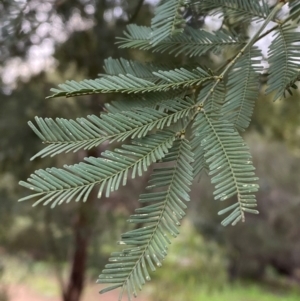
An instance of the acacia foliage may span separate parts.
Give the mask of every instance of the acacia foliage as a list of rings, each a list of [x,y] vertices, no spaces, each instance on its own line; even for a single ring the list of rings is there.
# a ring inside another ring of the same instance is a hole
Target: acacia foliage
[[[36,198],[35,204],[50,204],[54,207],[65,202],[87,200],[92,189],[99,185],[99,198],[104,192],[107,197],[130,179],[142,175],[150,166],[154,167],[147,191],[138,198],[142,205],[127,221],[140,227],[122,234],[119,244],[128,246],[121,251],[113,253],[97,282],[112,284],[100,292],[121,288],[120,300],[125,290],[130,300],[150,277],[149,270],[154,271],[161,265],[167,253],[170,237],[179,235],[180,221],[185,214],[192,180],[205,169],[210,173],[212,182],[215,186],[214,198],[224,201],[234,196],[237,200],[218,213],[225,216],[222,225],[236,224],[240,221],[245,221],[245,213],[257,214],[255,192],[259,190],[249,150],[240,134],[249,126],[255,102],[258,96],[262,55],[255,43],[271,32],[274,36],[269,51],[267,93],[273,92],[275,98],[282,97],[294,87],[299,77],[298,24],[300,13],[295,0],[287,4],[291,8],[288,15],[279,20],[285,1],[280,1],[271,8],[266,1],[218,0],[201,1],[165,0],[158,3],[150,28],[133,24],[129,25],[123,37],[118,39],[119,46],[157,52],[170,52],[170,62],[164,65],[109,58],[104,63],[106,73],[93,80],[87,79],[80,82],[69,81],[52,90],[53,94],[48,98],[103,93],[123,93],[132,97],[106,104],[106,111],[99,116],[92,115],[75,120],[36,118],[36,123],[29,122],[30,127],[47,146],[34,157],[51,155],[95,147],[104,142],[123,141],[122,145],[114,150],[104,152],[100,158],[89,157],[79,164],[37,171],[19,184],[35,192],[20,201]],[[221,14],[224,19],[232,19],[236,22],[258,22],[258,29],[251,38],[245,39],[222,26],[217,32],[209,32],[202,28],[191,28],[183,15],[186,9],[214,14]],[[235,55],[223,65],[214,70],[198,64],[173,66],[172,57],[183,53],[187,57],[200,56],[212,52],[220,56],[227,47],[233,48]],[[271,28],[266,33],[266,27],[271,24]]]

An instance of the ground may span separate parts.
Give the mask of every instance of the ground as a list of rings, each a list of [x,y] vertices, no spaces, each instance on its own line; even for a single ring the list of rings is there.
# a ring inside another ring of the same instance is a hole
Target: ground
[[[29,287],[28,285],[17,284],[15,285],[11,285],[7,287],[7,291],[9,296],[9,301],[61,301],[61,298],[57,297],[49,296],[42,294]],[[90,284],[85,291],[83,297],[81,301],[89,301],[93,300],[98,301],[117,301],[119,294],[117,290],[110,292],[103,295],[99,295],[100,286],[95,284]],[[140,297],[138,301],[146,301],[145,298]]]

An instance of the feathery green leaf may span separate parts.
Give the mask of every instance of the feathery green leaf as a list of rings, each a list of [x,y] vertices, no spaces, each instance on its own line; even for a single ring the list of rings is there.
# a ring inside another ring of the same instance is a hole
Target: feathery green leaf
[[[186,23],[184,19],[180,10],[184,5],[186,1],[184,0],[162,0],[160,4],[156,7],[154,16],[151,21],[151,28],[152,30],[149,36],[150,40],[151,40],[151,44],[155,45],[170,36],[182,33],[184,27]]]
[[[78,118],[77,121],[57,118],[56,122],[50,118],[45,119],[37,117],[35,119],[39,128],[38,128],[31,122],[28,123],[35,133],[42,139],[44,143],[49,145],[35,155],[32,159],[40,156],[43,157],[49,155],[53,156],[60,153],[72,151],[75,152],[81,149],[90,149],[99,145],[105,141],[123,141],[128,138],[142,138],[154,129],[162,129],[169,126],[182,118],[186,117],[193,109],[194,101],[187,97],[184,99],[171,99],[160,103],[160,111],[151,108],[147,108],[147,112],[142,108],[136,108],[131,111],[126,111],[119,113],[111,114],[103,114],[99,117],[91,115],[86,118]]]
[[[242,58],[236,63],[229,74],[227,82],[227,91],[224,105],[223,106],[221,112],[225,117],[225,119],[233,123],[236,129],[240,131],[244,131],[249,126],[254,108],[254,106],[259,94],[259,85],[258,78],[259,74],[262,70],[261,61],[261,53],[259,49],[255,47],[243,54]]]
[[[251,20],[259,20],[266,19],[270,12],[269,5],[268,7],[267,1],[263,0],[252,0],[250,1],[240,0],[192,0],[192,5],[196,5],[199,10],[206,11],[212,11],[211,14],[214,15],[221,14],[225,17],[234,19],[238,19],[239,22],[248,22]]]
[[[156,78],[156,82],[142,79],[130,74],[125,75],[121,74],[117,76],[112,76],[108,75],[94,80],[84,80],[80,82],[72,81],[68,81],[64,84],[59,85],[59,89],[52,88],[51,91],[55,93],[47,98],[63,96],[69,97],[72,96],[89,94],[106,93],[139,93],[171,90],[193,86],[198,86],[204,81],[214,78],[199,66],[197,68],[190,70],[183,68],[166,71],[160,70],[157,72],[152,72]]]
[[[200,104],[199,109],[203,106],[205,110],[214,112],[219,113],[225,101],[226,93],[226,89],[223,81],[213,88],[215,82],[209,82],[201,89],[196,102]],[[192,150],[194,154],[194,159],[193,165],[194,173],[194,177],[196,177],[204,170],[209,170],[208,166],[205,160],[205,150],[201,143],[205,137],[207,133],[200,131],[194,131],[191,142]],[[205,98],[207,94],[211,94],[210,95],[203,105],[202,101]]]
[[[211,182],[216,184],[214,194],[216,199],[223,201],[237,194],[237,203],[220,212],[219,214],[227,213],[232,210],[228,217],[223,220],[221,224],[226,225],[230,224],[234,225],[240,220],[244,221],[244,213],[250,211],[246,208],[256,206],[256,202],[254,194],[258,189],[258,185],[253,183],[258,180],[254,175],[252,162],[250,153],[245,143],[231,123],[227,122],[218,114],[207,112],[203,109],[197,116],[193,125],[195,136],[200,135],[203,139],[200,146],[204,148],[206,161],[209,166],[210,172],[212,176]]]
[[[210,51],[217,53],[226,46],[239,45],[243,45],[245,42],[232,36],[226,31],[222,30],[212,33],[202,29],[195,29],[187,26],[182,34],[167,38],[157,44],[153,45],[147,37],[143,36],[143,32],[147,30],[147,28],[142,26],[133,25],[127,25],[127,32],[125,33],[125,37],[118,38],[118,43],[120,48],[134,48],[142,50],[150,50],[153,52],[157,52],[162,53],[167,52],[176,56],[183,54],[190,57],[196,56],[200,56]],[[150,33],[150,28],[148,30]]]
[[[299,74],[300,64],[300,54],[299,50],[300,32],[296,31],[297,27],[291,24],[285,24],[279,27],[275,34],[268,53],[269,57],[268,61],[270,65],[269,70],[268,83],[268,87],[266,90],[266,94],[275,91],[274,101],[275,100],[283,96],[287,87],[289,87],[289,83],[297,78]]]
[[[290,15],[292,20],[297,20],[298,24],[299,23],[300,13],[300,2],[297,0],[291,0],[293,1],[289,1]]]
[[[118,189],[121,185],[126,185],[128,177],[133,179],[137,175],[141,176],[144,171],[146,171],[151,164],[163,158],[175,140],[175,133],[166,131],[140,139],[133,140],[132,145],[124,145],[119,149],[115,149],[115,151],[106,151],[102,154],[102,158],[95,158],[93,157],[85,158],[86,163],[82,162],[71,166],[64,165],[64,169],[53,168],[49,168],[45,170],[37,170],[27,180],[27,182],[21,181],[20,185],[35,192],[35,193],[21,199],[18,201],[23,201],[34,198],[39,198],[34,204],[34,206],[41,203],[45,205],[52,203],[52,208],[65,202],[68,203],[73,199],[77,202],[81,200],[86,201],[91,191],[96,185],[100,185],[98,197],[101,197],[103,190],[107,198],[110,193]],[[132,171],[131,175],[128,174]]]
[[[159,111],[161,111],[160,105],[173,99],[183,99],[186,93],[178,90],[172,91],[173,90],[165,92],[153,92],[141,94],[135,95],[137,94],[133,94],[127,95],[122,99],[117,100],[110,103],[105,103],[105,107],[108,113],[118,113],[126,111],[131,111],[140,108],[144,108],[142,109],[149,108],[156,109]]]
[[[162,102],[173,98],[177,98],[179,93],[174,91],[170,91],[166,92],[156,92],[134,95],[133,94],[127,95],[121,99],[113,101],[104,105],[108,113],[113,113],[113,114],[122,112],[129,111],[140,108],[148,108],[157,109],[158,105]]]
[[[163,160],[163,163],[169,163],[168,165],[162,164],[155,169],[151,178],[148,189],[158,188],[158,191],[152,191],[141,195],[139,201],[147,206],[136,209],[136,213],[130,217],[129,222],[136,224],[144,224],[141,228],[129,231],[122,235],[122,239],[118,244],[127,245],[130,247],[120,252],[114,252],[109,260],[111,263],[107,264],[98,279],[97,283],[109,283],[113,285],[99,292],[103,293],[108,290],[122,287],[121,297],[123,293],[123,290],[127,291],[128,299],[131,300],[131,295],[137,296],[137,290],[141,290],[146,281],[150,280],[149,270],[156,271],[156,266],[160,267],[164,259],[167,254],[169,241],[168,234],[175,237],[179,234],[178,228],[180,221],[185,214],[184,210],[186,206],[183,201],[189,201],[189,188],[193,180],[191,163],[194,159],[187,140],[186,139],[176,140],[173,146]]]
[[[207,94],[209,94],[209,98],[205,101],[204,106],[205,110],[209,111],[220,112],[220,110],[224,104],[225,102],[226,93],[226,89],[224,81],[221,81],[215,88],[214,86],[214,82],[209,82],[205,85],[204,85],[199,94],[197,98],[197,103],[201,104],[203,99],[205,99]]]
[[[139,26],[135,24],[130,24],[126,26],[126,31],[123,32],[124,36],[125,37],[117,37],[119,48],[135,48],[143,50],[149,50],[153,45],[150,44],[150,39],[149,37],[151,32],[151,28],[146,26]]]
[[[157,65],[150,63],[142,63],[137,61],[127,60],[123,58],[115,59],[110,57],[104,61],[104,69],[107,74],[101,74],[102,76],[113,75],[118,76],[116,75],[124,74],[122,75],[130,74],[139,78],[140,78],[155,82],[157,81],[157,77],[152,73],[154,72],[163,71],[167,71],[173,68],[169,67],[171,66]]]

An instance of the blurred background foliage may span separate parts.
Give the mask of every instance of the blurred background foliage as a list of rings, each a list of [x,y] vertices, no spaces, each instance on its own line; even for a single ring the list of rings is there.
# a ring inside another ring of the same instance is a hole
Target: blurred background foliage
[[[128,22],[135,22],[141,25],[148,25],[153,11],[152,1],[130,0],[77,0],[27,1],[1,0],[0,5],[0,238],[0,301],[10,300],[51,300],[75,301],[96,299],[99,287],[90,285],[104,265],[120,234],[126,227],[126,217],[138,206],[137,199],[147,180],[147,175],[127,185],[108,199],[97,200],[95,195],[85,204],[71,203],[52,210],[41,206],[32,209],[30,202],[19,203],[15,201],[26,193],[17,184],[19,180],[24,179],[36,169],[75,163],[87,156],[99,156],[103,150],[113,145],[104,145],[94,150],[29,161],[31,157],[41,148],[40,141],[27,125],[27,120],[33,120],[34,116],[72,118],[101,113],[105,102],[113,100],[111,95],[95,95],[78,98],[45,100],[50,88],[67,79],[93,78],[103,71],[103,60],[108,57],[164,62],[168,58],[167,54],[156,55],[139,51],[120,50],[114,43],[116,36],[121,36]],[[245,224],[234,227],[223,228],[216,213],[223,205],[211,199],[212,191],[207,174],[195,181],[188,214],[182,228],[182,234],[173,244],[163,270],[152,276],[154,280],[141,295],[140,300],[203,300],[260,300],[299,300],[300,270],[300,184],[300,105],[298,93],[274,103],[271,97],[264,96],[264,86],[262,82],[261,96],[257,103],[250,129],[244,135],[251,149],[261,188],[258,194],[260,216],[249,216]],[[204,62],[211,67],[222,63],[232,53],[229,48],[222,56],[208,55],[190,61]],[[198,27],[206,26],[205,17],[187,11],[186,16],[191,26]],[[226,24],[242,34],[247,35],[247,26],[239,27],[234,23]],[[182,63],[185,58],[177,57],[173,64]],[[38,295],[37,299],[33,299],[31,289]],[[108,295],[99,300],[110,300]]]

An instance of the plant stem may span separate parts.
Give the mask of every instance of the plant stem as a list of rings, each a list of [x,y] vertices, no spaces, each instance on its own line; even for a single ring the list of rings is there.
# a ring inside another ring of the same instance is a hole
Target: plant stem
[[[220,82],[228,71],[236,62],[243,54],[248,48],[249,48],[258,40],[259,36],[269,23],[276,15],[280,9],[281,9],[284,4],[283,2],[279,2],[273,9],[272,11],[264,22],[262,26],[260,28],[255,34],[248,42],[228,64],[227,66],[219,76],[212,88],[210,90],[202,101],[197,103],[199,106],[199,103],[204,103],[214,91],[215,88]]]

